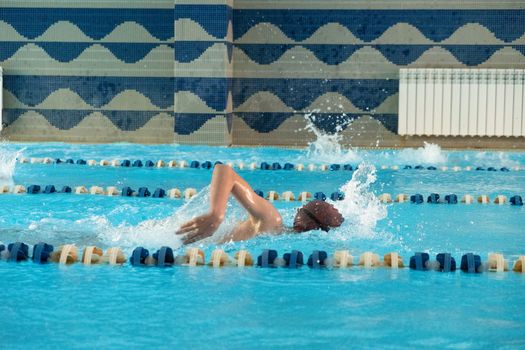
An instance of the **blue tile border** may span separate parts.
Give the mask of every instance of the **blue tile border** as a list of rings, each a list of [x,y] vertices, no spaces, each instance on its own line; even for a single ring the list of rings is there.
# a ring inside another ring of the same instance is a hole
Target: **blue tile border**
[[[190,19],[202,26],[207,33],[218,39],[226,38],[225,37],[227,33],[228,24],[232,19],[232,7],[225,5],[185,5],[176,4],[174,8],[174,20],[176,21],[180,19]]]
[[[358,50],[366,47],[370,47],[378,50],[389,61],[394,64],[402,66],[410,64],[417,60],[422,54],[433,47],[445,49],[451,53],[461,63],[471,66],[476,66],[486,61],[498,50],[507,47],[513,48],[519,51],[523,54],[525,51],[525,45],[445,45],[441,44],[415,45],[404,44],[356,45],[304,44],[297,45],[293,44],[235,44],[235,47],[240,49],[254,62],[265,65],[273,63],[279,59],[284,53],[293,48],[302,47],[307,49],[313,53],[317,59],[329,65],[338,65],[345,61]],[[193,50],[197,50],[196,46]]]
[[[208,121],[217,117],[222,117],[226,118],[228,132],[231,133],[232,129],[233,117],[231,113],[225,114],[206,114],[178,113],[174,113],[175,119],[174,132],[179,135],[189,135],[194,132],[198,130]]]
[[[336,92],[344,96],[349,100],[358,108],[364,111],[369,111],[377,107],[388,97],[398,92],[398,80],[392,79],[266,79],[244,78],[233,78],[233,100],[234,108],[238,107],[254,94],[261,91],[271,92],[280,98],[287,106],[296,110],[301,110],[306,108],[312,104],[318,97],[328,92]]]
[[[69,130],[75,127],[89,115],[95,112],[99,112],[107,118],[118,128],[123,131],[135,131],[142,127],[156,115],[162,113],[157,111],[118,111],[96,110],[68,110],[46,109],[4,109],[3,122],[9,125],[16,121],[21,115],[27,112],[32,111],[41,115],[53,126],[60,130]],[[162,112],[172,116],[172,112]]]
[[[354,120],[364,115],[370,116],[372,118],[379,121],[386,129],[394,133],[397,132],[398,123],[397,114],[378,114],[356,113],[314,113],[315,117],[309,118],[318,129],[331,134],[345,129]],[[269,133],[275,130],[284,122],[297,113],[258,113],[260,112],[240,113],[233,113],[243,120],[251,128],[261,133]]]

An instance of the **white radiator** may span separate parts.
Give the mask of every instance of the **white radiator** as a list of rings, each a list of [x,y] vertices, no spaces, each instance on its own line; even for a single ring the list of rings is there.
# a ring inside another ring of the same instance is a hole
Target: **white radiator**
[[[480,136],[525,136],[525,70],[519,69],[400,69],[399,88],[399,113],[398,134],[403,135]]]

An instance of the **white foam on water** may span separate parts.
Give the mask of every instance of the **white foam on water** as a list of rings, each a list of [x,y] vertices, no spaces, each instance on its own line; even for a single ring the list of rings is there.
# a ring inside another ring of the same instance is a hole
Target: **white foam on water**
[[[97,217],[92,219],[100,220],[100,224],[98,239],[102,244],[109,246],[118,246],[128,251],[137,246],[143,246],[149,248],[159,248],[162,246],[169,246],[174,249],[181,247],[182,245],[181,235],[176,235],[175,233],[183,223],[207,212],[209,208],[209,186],[207,186],[180,207],[170,216],[161,220],[156,219],[146,220],[136,225],[121,224],[117,226],[113,226],[103,218]],[[240,218],[246,215],[244,211],[235,200],[230,199],[224,221],[216,232],[210,237],[198,242],[199,246],[207,243],[220,241],[222,237],[231,232],[234,227],[238,224]]]
[[[362,159],[354,149],[346,149],[341,146],[343,126],[337,126],[335,134],[328,134],[317,128],[313,122],[316,117],[314,113],[319,111],[315,111],[305,115],[305,120],[307,121],[306,130],[314,134],[316,138],[313,142],[309,142],[306,151],[306,158],[310,161],[326,163],[353,163],[360,162]]]
[[[439,145],[430,143],[424,142],[424,146],[416,149],[410,148],[404,149],[400,151],[397,157],[400,164],[414,165],[431,164],[441,164],[447,162],[447,155],[444,153]]]
[[[484,166],[489,167],[487,166],[500,167],[507,167],[512,168],[510,167],[520,166],[520,162],[510,159],[510,153],[500,152],[493,152],[477,151],[474,156],[474,158],[472,161],[473,164],[479,166]],[[469,161],[469,155],[465,155],[465,160]]]
[[[377,179],[375,166],[362,162],[353,174],[351,180],[341,186],[340,191],[344,193],[345,197],[342,201],[337,201],[332,203],[344,217],[345,221],[340,229],[337,230],[337,238],[343,240],[353,237],[372,237],[376,235],[375,229],[378,221],[385,219],[388,213],[386,205],[381,203],[371,190],[371,186]]]
[[[4,141],[0,141],[0,186],[13,186],[13,178],[15,171],[18,156],[20,157],[25,148],[17,151],[11,150],[7,147],[8,143]]]

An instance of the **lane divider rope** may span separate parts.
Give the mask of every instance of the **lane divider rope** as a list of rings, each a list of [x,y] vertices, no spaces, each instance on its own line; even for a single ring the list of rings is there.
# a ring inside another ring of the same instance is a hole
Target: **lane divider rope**
[[[177,188],[173,188],[166,190],[162,188],[157,188],[152,192],[146,187],[141,187],[136,191],[128,186],[118,189],[117,187],[111,186],[104,188],[100,186],[92,186],[88,188],[84,186],[75,186],[77,187],[63,186],[60,191],[53,185],[49,185],[42,187],[39,185],[31,185],[27,187],[20,185],[13,186],[0,186],[0,194],[53,194],[57,193],[66,194],[74,194],[81,195],[86,194],[104,196],[115,196],[149,198],[190,199],[198,193],[197,189],[193,188],[187,188],[182,190]],[[460,198],[454,193],[447,194],[443,196],[437,193],[432,193],[426,197],[419,193],[411,195],[401,193],[394,197],[389,193],[383,193],[377,196],[378,200],[384,204],[401,203],[424,204],[422,203],[435,204],[471,204],[475,203],[484,204],[489,204],[491,203],[501,205],[509,204],[513,206],[523,206],[523,198],[519,195],[511,195],[510,198],[501,194],[497,194],[492,200],[488,195],[482,194],[475,197],[469,194],[464,195]],[[333,192],[328,196],[322,192],[315,192],[313,193],[305,191],[299,193],[297,198],[292,191],[285,191],[281,194],[276,191],[268,191],[265,196],[263,191],[256,189],[255,193],[271,202],[276,201],[284,201],[288,202],[293,201],[306,202],[312,200],[327,200],[328,198],[334,201],[344,200],[344,193],[337,191]]]
[[[105,264],[119,266],[129,263],[133,266],[148,266],[169,267],[178,265],[191,267],[202,266],[208,266],[213,268],[230,267],[248,267],[275,268],[279,267],[294,269],[299,268],[305,265],[313,269],[342,269],[354,266],[370,269],[379,267],[396,269],[409,268],[413,270],[426,271],[433,270],[443,272],[455,272],[457,268],[466,273],[496,272],[500,273],[509,271],[509,262],[501,253],[489,253],[486,261],[482,262],[481,257],[474,253],[463,254],[458,265],[449,252],[436,254],[435,260],[431,261],[428,252],[417,252],[408,259],[408,266],[397,252],[391,252],[384,255],[382,262],[379,255],[372,252],[364,252],[355,260],[348,250],[337,250],[331,255],[322,250],[314,250],[305,261],[303,253],[297,250],[293,250],[280,257],[277,251],[272,249],[266,249],[254,260],[250,252],[246,250],[240,250],[232,257],[223,250],[218,248],[212,252],[208,262],[204,251],[198,248],[188,248],[182,255],[175,255],[172,248],[164,246],[152,254],[145,247],[136,247],[128,261],[119,247],[108,248],[103,256],[103,249],[93,246],[85,247],[82,258],[78,260],[78,248],[73,244],[66,244],[59,247],[55,251],[53,246],[42,242],[35,245],[31,251],[30,246],[22,242],[11,243],[6,246],[0,242],[0,259],[15,262],[31,261],[38,263],[54,262],[63,265],[73,264],[79,262],[85,265]],[[525,254],[515,260],[512,266],[512,270],[519,273],[525,273]],[[43,252],[47,254],[47,258],[43,258]]]
[[[46,157],[44,158],[20,158],[18,163],[43,164],[62,164],[113,167],[130,168],[148,168],[152,169],[165,168],[174,168],[211,169],[217,164],[225,164],[233,168],[241,170],[269,170],[322,171],[353,171],[358,169],[358,165],[332,163],[332,164],[311,164],[293,163],[287,162],[283,164],[276,162],[239,162],[206,161],[200,162],[196,160],[191,161],[179,160],[180,161],[172,160],[168,161],[160,160],[155,161],[149,160],[144,161],[140,160],[131,160],[127,159],[121,160],[96,160],[92,159],[88,160],[80,159],[75,160],[71,159],[61,160],[63,159]],[[473,171],[504,172],[525,170],[525,167],[515,166],[511,167],[503,166],[475,166],[471,165],[465,166],[445,166],[423,165],[381,165],[376,168],[379,170],[428,170],[433,171],[437,170],[444,171]]]

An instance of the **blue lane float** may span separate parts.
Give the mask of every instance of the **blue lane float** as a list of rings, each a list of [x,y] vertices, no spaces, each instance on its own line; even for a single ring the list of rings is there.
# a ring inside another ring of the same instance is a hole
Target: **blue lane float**
[[[436,193],[433,193],[429,195],[427,199],[427,203],[433,204],[437,204],[440,203],[440,195]]]
[[[164,198],[166,196],[166,192],[165,190],[161,188],[157,188],[154,192],[152,196],[154,198]]]
[[[479,255],[476,255],[472,253],[467,253],[462,256],[461,261],[460,267],[463,272],[470,273],[480,273],[481,271],[481,259]]]
[[[326,201],[326,195],[322,192],[316,192],[314,195],[314,199],[317,200]]]
[[[258,256],[257,261],[257,266],[259,267],[266,268],[270,268],[277,267],[276,262],[277,257],[278,259],[278,254],[276,250],[267,249],[262,252],[262,254]]]
[[[41,189],[42,188],[38,185],[30,185],[27,189],[27,193],[30,194],[39,194]]]
[[[24,261],[28,260],[29,256],[29,249],[28,245],[22,242],[16,242],[14,243],[10,243],[7,248],[9,255],[8,260],[11,261],[17,262]]]
[[[326,251],[322,251],[316,250],[312,252],[307,261],[307,265],[312,268],[320,268],[327,267],[328,265],[328,256]]]
[[[294,250],[290,253],[286,253],[282,256],[285,262],[284,267],[293,268],[298,268],[304,265],[304,259],[302,251]]]
[[[137,195],[139,197],[143,197],[141,198],[148,197],[151,195],[151,194],[147,187],[140,187],[138,190]]]
[[[33,253],[32,258],[33,262],[38,263],[47,263],[51,253],[53,252],[54,248],[52,245],[44,243],[45,242],[40,242],[33,247]]]
[[[262,162],[260,165],[260,169],[263,170],[270,170],[270,165],[266,162]]]
[[[345,196],[343,192],[337,191],[332,193],[331,192],[330,199],[333,201],[339,201],[344,200]]]
[[[146,249],[142,247],[138,247],[133,250],[133,251],[129,261],[130,261],[131,265],[136,266],[145,266],[146,264],[146,260],[149,256],[149,250]]]
[[[457,204],[458,202],[457,195],[455,194],[447,194],[449,195],[445,195],[444,199],[445,203],[450,204]]]
[[[429,254],[427,253],[423,253],[419,252],[414,254],[414,256],[410,257],[409,266],[412,269],[420,271],[426,270],[428,269],[428,265],[427,264],[429,260]]]
[[[422,195],[420,194],[415,194],[410,196],[410,202],[414,204],[420,204],[424,203],[424,200]]]
[[[46,194],[51,194],[56,192],[56,189],[54,185],[47,185],[44,190],[43,193]]]
[[[175,261],[175,259],[172,248],[166,246],[162,246],[158,251],[153,254],[153,258],[155,261],[155,265],[161,267],[166,267],[174,265]]]
[[[456,271],[456,262],[454,258],[452,257],[450,253],[440,253],[436,255],[436,260],[438,264],[437,266],[437,270],[443,272],[452,272]]]
[[[121,195],[125,197],[129,197],[133,195],[134,191],[130,188],[132,187],[127,186],[122,188]]]
[[[510,197],[510,201],[511,205],[518,206],[523,206],[523,201],[521,196],[517,195]]]

